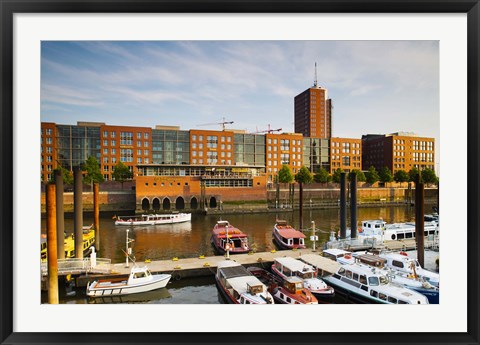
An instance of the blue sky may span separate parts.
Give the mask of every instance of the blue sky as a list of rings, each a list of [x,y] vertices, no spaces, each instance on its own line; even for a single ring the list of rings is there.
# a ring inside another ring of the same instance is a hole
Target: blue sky
[[[220,129],[220,125],[198,127],[202,124],[220,122],[224,118],[235,123],[227,128],[242,129],[252,132],[266,129],[268,125],[288,131],[293,131],[293,104],[295,96],[314,84],[314,64],[317,62],[318,85],[327,88],[334,105],[333,120],[333,136],[359,138],[362,134],[407,131],[439,140],[439,46],[437,41],[145,41],[132,42],[112,41],[86,41],[64,42],[44,41],[42,45],[41,64],[41,121],[75,125],[77,121],[95,121],[109,124],[153,127],[157,125],[179,125],[183,129]]]

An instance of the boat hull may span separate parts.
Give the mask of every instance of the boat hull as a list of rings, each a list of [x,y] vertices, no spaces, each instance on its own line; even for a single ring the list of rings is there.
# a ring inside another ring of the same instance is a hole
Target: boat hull
[[[226,250],[221,246],[219,245],[217,240],[216,240],[215,236],[212,235],[211,240],[212,245],[217,253],[220,254],[226,254]],[[244,254],[249,252],[249,249],[247,249],[240,247],[233,247],[235,248],[229,250],[229,254]]]
[[[107,285],[109,284],[100,285],[98,281],[93,282],[87,289],[87,295],[91,297],[119,296],[146,292],[158,289],[165,287],[171,278],[171,275],[167,274],[161,274],[153,276],[153,280],[145,283],[132,285],[122,284],[115,284]]]
[[[342,285],[336,284],[335,279],[328,279],[328,277],[324,277],[324,279],[330,286],[334,287],[336,293],[341,296],[345,298],[348,302],[349,301],[360,304],[385,304],[385,303],[378,300],[373,299],[366,296],[361,295],[351,290],[344,288]]]

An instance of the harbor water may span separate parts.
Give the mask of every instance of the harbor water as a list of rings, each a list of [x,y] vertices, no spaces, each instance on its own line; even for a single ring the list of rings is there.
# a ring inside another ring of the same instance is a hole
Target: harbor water
[[[259,252],[277,249],[272,241],[272,229],[277,219],[285,220],[298,229],[298,211],[290,212],[222,215],[209,215],[193,214],[191,222],[156,226],[137,226],[133,227],[115,226],[111,216],[100,218],[100,243],[96,247],[98,257],[109,258],[115,263],[125,262],[125,256],[122,250],[125,250],[127,228],[129,238],[133,239],[133,255],[138,263],[147,260],[160,260],[215,255],[213,248],[210,242],[211,230],[220,217],[247,234],[252,248]],[[216,288],[213,276],[207,277],[183,279],[179,281],[171,281],[166,288],[134,296],[113,298],[104,300],[86,298],[84,289],[74,289],[68,295],[61,288],[60,303],[161,303],[209,304],[222,302]],[[306,243],[309,249],[314,245],[309,240],[311,222],[314,221],[319,240],[316,244],[316,248],[323,248],[323,243],[329,240],[330,231],[339,232],[339,209],[305,209],[303,215],[304,232],[307,236]],[[388,223],[413,221],[414,208],[405,206],[387,206],[383,207],[358,207],[358,221],[381,218]],[[73,232],[73,219],[66,218],[64,231],[68,234]],[[93,224],[93,218],[84,217],[84,225]],[[42,220],[42,232],[45,232],[45,220]],[[42,303],[46,303],[46,294],[42,294]],[[425,213],[433,211],[426,205]],[[339,298],[335,303],[346,303]]]

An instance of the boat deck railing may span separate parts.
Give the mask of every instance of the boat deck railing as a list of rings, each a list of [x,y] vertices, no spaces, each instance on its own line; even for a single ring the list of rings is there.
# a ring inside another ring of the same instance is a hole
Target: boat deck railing
[[[348,239],[338,239],[331,241],[325,243],[325,249],[342,249],[351,251],[371,249],[384,250],[417,250],[417,244],[415,239],[391,240],[379,241],[374,238],[354,239],[346,238]],[[429,235],[424,238],[424,248],[439,251],[439,235]]]
[[[108,274],[112,272],[111,265],[111,259],[103,258],[96,258],[94,262],[89,258],[85,258],[81,259],[77,258],[71,258],[67,259],[58,259],[58,275],[78,274],[93,273]],[[41,262],[41,271],[43,276],[48,275],[48,271],[47,262]]]

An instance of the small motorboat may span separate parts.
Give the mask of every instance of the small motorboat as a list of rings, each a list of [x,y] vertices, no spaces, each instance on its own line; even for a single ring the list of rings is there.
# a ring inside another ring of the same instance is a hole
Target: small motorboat
[[[298,277],[288,277],[283,281],[278,277],[271,273],[261,268],[251,266],[247,269],[249,271],[268,287],[268,291],[272,294],[276,302],[284,304],[318,304],[318,301],[314,295],[307,289],[303,285],[303,280]]]
[[[331,302],[331,301],[335,294],[334,289],[326,284],[322,279],[318,278],[316,270],[312,266],[294,258],[288,257],[282,257],[278,258],[275,258],[272,267],[272,272],[278,276],[284,281],[293,276],[299,277],[303,282],[303,286],[311,292],[317,299],[321,303]]]
[[[87,284],[86,294],[90,297],[120,296],[125,295],[146,292],[165,287],[171,278],[171,274],[164,274],[152,275],[146,266],[142,267],[133,266],[128,279],[120,278],[97,280]]]
[[[211,239],[212,244],[219,253],[224,254],[228,251],[230,254],[245,253],[249,252],[250,249],[248,243],[248,235],[244,233],[240,230],[234,226],[230,225],[228,221],[218,221],[212,230],[212,234]]]
[[[301,249],[306,248],[304,240],[306,236],[301,232],[295,229],[291,226],[287,224],[286,220],[277,220],[272,233],[274,241],[281,249]]]
[[[243,266],[235,261],[226,260],[219,263],[217,269],[215,276],[217,287],[221,294],[228,303],[235,304],[274,304],[274,300],[272,296],[268,291],[267,286],[251,273]]]

